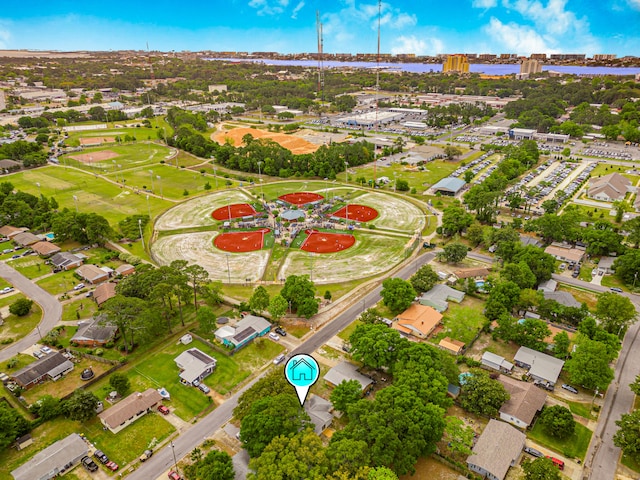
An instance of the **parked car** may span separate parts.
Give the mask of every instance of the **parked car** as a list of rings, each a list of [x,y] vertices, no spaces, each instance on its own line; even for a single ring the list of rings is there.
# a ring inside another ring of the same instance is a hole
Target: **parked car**
[[[105,465],[107,468],[113,471],[117,471],[119,467],[116,463],[112,461],[108,461]]]
[[[567,265],[565,263],[561,263],[559,266],[559,268],[561,271],[565,270]]]
[[[182,478],[179,474],[174,471],[170,471],[168,474],[168,478],[171,480],[182,480]]]
[[[12,253],[15,250],[11,249],[5,249],[1,252],[4,254]]]
[[[10,258],[13,259],[17,259],[21,257],[22,256],[17,254],[15,255],[14,255]]]
[[[162,414],[164,415],[168,415],[170,412],[169,408],[163,405],[159,405],[158,407],[158,411]]]
[[[90,472],[94,472],[98,470],[98,466],[90,457],[86,456],[84,456],[81,460],[81,462],[84,468],[85,468]]]
[[[144,462],[153,456],[153,451],[151,450],[145,450],[143,454],[140,457],[140,461],[142,462]]]
[[[283,337],[287,335],[286,331],[282,328],[280,327],[276,327],[275,330],[276,333]]]
[[[46,346],[45,346],[41,348],[40,351],[45,354],[49,354],[53,353],[53,351],[50,347]]]
[[[80,283],[73,287],[73,291],[74,290],[76,291],[81,289],[85,287],[85,285],[84,283]]]
[[[4,294],[9,293],[15,290],[14,289],[13,287],[4,287],[4,288],[0,290],[0,294]]]
[[[572,393],[577,394],[579,393],[577,389],[574,387],[568,384],[562,384],[562,388]]]
[[[526,446],[523,448],[524,452],[529,454],[537,458],[543,457],[544,455],[543,453],[533,448]]]
[[[106,454],[100,450],[96,450],[93,455],[96,459],[98,459],[101,463],[106,464],[109,460]]]
[[[269,332],[268,337],[275,341],[279,341],[279,337],[280,338],[275,332]]]
[[[610,289],[612,292],[621,293],[624,291],[620,288],[616,287],[611,287]]]
[[[36,349],[33,353],[33,356],[38,359],[41,359],[44,355],[41,351],[37,350]]]
[[[280,354],[274,359],[273,363],[276,365],[280,363],[285,359],[285,355],[284,354]]]
[[[546,458],[549,458],[554,464],[556,466],[561,470],[564,470],[564,467],[565,465],[563,461],[554,457],[550,456],[546,456]]]
[[[201,382],[198,386],[198,387],[203,393],[207,394],[210,392],[210,388],[204,384],[202,383]]]

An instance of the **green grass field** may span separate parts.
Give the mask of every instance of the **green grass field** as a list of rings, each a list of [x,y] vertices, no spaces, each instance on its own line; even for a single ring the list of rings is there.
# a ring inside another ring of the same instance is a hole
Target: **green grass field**
[[[4,324],[0,328],[0,338],[6,339],[11,337],[14,341],[23,337],[28,333],[32,331],[40,321],[42,316],[42,310],[38,304],[34,303],[29,314],[21,317],[11,314],[10,314],[4,318]],[[17,296],[14,300],[17,300]],[[1,348],[4,345],[0,345]]]
[[[442,322],[445,328],[438,334],[433,339],[436,343],[445,337],[449,337],[455,340],[459,340],[467,344],[473,339],[486,321],[486,319],[482,313],[483,303],[481,300],[467,296],[460,305],[453,302],[449,302],[449,308],[444,314]]]
[[[590,177],[594,178],[606,175],[613,173],[617,173],[622,175],[632,181],[633,186],[635,186],[640,178],[639,176],[635,175],[627,174],[626,171],[630,169],[630,167],[601,163],[591,172]]]
[[[147,142],[142,143],[116,144],[109,144],[97,147],[84,148],[81,152],[75,152],[64,155],[59,158],[60,164],[68,166],[72,166],[86,170],[92,173],[112,173],[118,170],[124,170],[137,167],[154,166],[162,161],[171,162],[169,158],[176,149],[171,149],[161,144]],[[90,163],[77,159],[77,155],[89,155],[95,154],[106,150],[114,153],[118,156],[100,161],[94,161]]]
[[[385,176],[389,178],[392,182],[385,187],[389,190],[393,190],[394,173],[397,180],[406,180],[411,188],[415,188],[419,192],[423,191],[443,178],[447,177],[460,166],[460,162],[453,162],[442,160],[435,160],[424,165],[424,170],[408,170],[407,166],[399,164],[393,164],[387,167],[376,167],[376,179]],[[374,169],[373,165],[365,165],[367,166],[356,167],[350,175],[352,182],[359,177],[365,177],[366,180],[373,179],[373,173]]]
[[[28,278],[33,279],[49,273],[51,272],[51,268],[45,264],[44,260],[38,256],[31,255],[13,260],[8,261],[7,264]]]
[[[576,424],[574,433],[568,438],[561,440],[546,434],[540,422],[536,422],[534,426],[529,432],[529,436],[534,440],[544,446],[560,453],[569,458],[581,458],[583,461],[593,432],[586,427],[579,423]]]
[[[81,281],[78,278],[74,276],[73,270],[68,271],[62,271],[40,280],[36,282],[39,286],[48,292],[53,295],[58,295],[66,292],[72,290],[73,287]]]
[[[97,312],[98,308],[96,302],[91,298],[87,298],[82,295],[78,297],[75,301],[63,305],[63,311],[61,320],[66,321],[71,321],[73,320],[90,318]]]

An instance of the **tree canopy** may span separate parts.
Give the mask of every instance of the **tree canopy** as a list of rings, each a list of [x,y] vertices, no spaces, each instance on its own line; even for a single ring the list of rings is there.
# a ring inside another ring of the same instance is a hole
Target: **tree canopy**
[[[416,296],[416,292],[411,283],[400,278],[388,278],[383,281],[382,286],[383,288],[380,294],[383,299],[383,302],[393,314],[397,314],[407,309],[411,304]]]

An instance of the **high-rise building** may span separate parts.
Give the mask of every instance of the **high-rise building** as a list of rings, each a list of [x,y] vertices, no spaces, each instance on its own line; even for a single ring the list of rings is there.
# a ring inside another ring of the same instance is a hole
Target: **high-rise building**
[[[532,53],[530,56],[531,59],[539,60],[543,60],[543,61],[547,59],[547,54],[545,53]]]
[[[538,73],[542,72],[542,63],[540,60],[532,59],[523,59],[520,65],[520,74],[529,74]]]
[[[453,55],[448,55],[443,65],[443,73],[469,73],[469,63],[466,55],[462,54],[455,54]]]
[[[598,61],[604,61],[613,60],[616,58],[616,54],[594,54],[593,56],[593,60]]]

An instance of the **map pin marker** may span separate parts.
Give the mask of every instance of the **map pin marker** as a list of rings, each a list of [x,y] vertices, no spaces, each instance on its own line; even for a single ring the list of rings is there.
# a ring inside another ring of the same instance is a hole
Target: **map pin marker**
[[[285,366],[285,376],[287,380],[295,389],[301,405],[303,406],[310,388],[319,378],[320,370],[318,363],[314,358],[306,354],[299,354],[291,357],[287,362]]]

